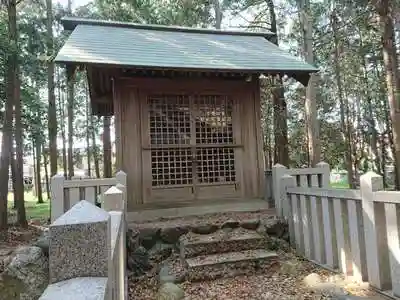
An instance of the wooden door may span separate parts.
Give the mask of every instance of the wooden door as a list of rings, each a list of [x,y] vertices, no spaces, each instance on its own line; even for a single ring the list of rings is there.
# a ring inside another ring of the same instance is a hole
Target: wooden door
[[[239,115],[236,111],[236,102],[231,96],[210,94],[155,94],[149,93],[144,96],[142,114],[143,154],[144,202],[169,201],[185,201],[189,200],[231,197],[237,197],[241,195],[241,180],[240,153],[242,149],[237,142],[240,138],[240,128],[236,128]]]

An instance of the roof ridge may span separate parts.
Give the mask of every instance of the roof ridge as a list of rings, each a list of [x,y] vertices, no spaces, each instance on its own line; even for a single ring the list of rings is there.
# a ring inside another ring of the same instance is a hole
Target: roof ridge
[[[207,34],[235,35],[242,36],[259,36],[269,38],[276,35],[276,34],[270,31],[261,32],[239,31],[225,30],[221,30],[206,28],[183,27],[177,26],[171,26],[152,24],[143,24],[127,22],[116,21],[106,20],[101,20],[85,18],[67,17],[63,17],[61,20],[65,30],[73,30],[76,26],[81,25],[86,25],[99,26],[127,28],[152,30],[161,31],[186,32],[192,33]]]

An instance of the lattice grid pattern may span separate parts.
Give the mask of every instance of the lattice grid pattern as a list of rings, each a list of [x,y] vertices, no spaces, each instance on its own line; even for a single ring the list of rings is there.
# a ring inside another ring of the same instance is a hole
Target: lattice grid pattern
[[[197,175],[199,183],[210,183],[235,182],[236,180],[235,162],[234,155],[234,148],[204,148],[197,150]]]
[[[203,95],[195,97],[195,108],[197,112],[196,119],[196,144],[234,144],[233,133],[232,118],[233,102],[231,98],[227,96],[217,95]]]
[[[189,97],[182,95],[153,95],[148,98],[150,124],[150,139],[152,145],[169,145],[190,144],[190,118]]]
[[[181,185],[192,184],[193,180],[192,178],[193,174],[191,157],[192,155],[190,149],[177,149],[173,150],[151,150],[152,172],[152,186]]]

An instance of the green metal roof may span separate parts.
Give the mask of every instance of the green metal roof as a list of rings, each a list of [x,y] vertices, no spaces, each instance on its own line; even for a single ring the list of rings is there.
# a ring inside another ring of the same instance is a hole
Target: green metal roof
[[[222,71],[236,72],[285,73],[291,76],[297,73],[306,74],[318,71],[315,67],[310,65],[291,55],[267,40],[273,34],[269,32],[261,33],[224,31],[151,25],[142,25],[129,23],[75,19],[69,18],[63,21],[65,28],[73,31],[55,59],[57,63],[101,64],[128,67],[139,67],[150,68]]]

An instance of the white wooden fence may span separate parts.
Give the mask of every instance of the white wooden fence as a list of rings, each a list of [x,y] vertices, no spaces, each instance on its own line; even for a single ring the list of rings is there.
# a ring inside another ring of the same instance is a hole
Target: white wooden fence
[[[321,162],[317,164],[316,168],[301,168],[287,169],[284,165],[276,164],[272,169],[272,185],[274,204],[275,209],[278,216],[282,216],[287,215],[288,208],[285,201],[282,202],[281,187],[281,183],[280,178],[284,175],[292,175],[295,179],[295,186],[304,187],[310,186],[317,187],[329,187],[330,181],[330,168],[328,164],[324,162]]]
[[[126,263],[126,190],[123,185],[117,184],[106,191],[103,196],[104,200],[103,210],[109,214],[106,229],[102,226],[81,226],[94,221],[89,212],[98,213],[99,208],[91,209],[86,204],[85,213],[82,213],[83,206],[77,209],[82,202],[77,204],[70,212],[69,216],[63,220],[63,225],[50,225],[50,240],[54,239],[66,245],[65,251],[78,254],[82,251],[89,252],[87,256],[73,255],[67,260],[60,255],[58,249],[54,249],[51,240],[49,249],[50,271],[50,284],[43,293],[39,300],[70,299],[83,300],[87,299],[122,300],[128,299]],[[84,247],[78,242],[71,242],[71,232],[77,231],[77,238],[87,235],[88,240]],[[63,226],[68,227],[58,235],[52,235],[52,226],[58,227]],[[73,278],[64,279],[65,274],[69,274],[71,269],[75,269]],[[100,259],[102,253],[107,253],[107,260]],[[93,237],[104,237],[103,241],[94,239]],[[105,278],[103,269],[107,270]],[[105,237],[103,231],[107,232]],[[93,269],[93,264],[97,265]],[[56,271],[52,272],[53,267]]]
[[[67,211],[78,202],[83,199],[93,204],[98,204],[101,208],[101,203],[100,196],[112,186],[120,184],[118,185],[126,186],[126,173],[120,171],[112,178],[91,179],[85,178],[74,178],[70,180],[65,179],[63,175],[56,175],[51,178],[51,223]]]
[[[370,171],[360,178],[360,190],[329,188],[329,165],[322,163],[325,171],[315,174],[315,169],[304,169],[301,174],[297,171],[293,173],[281,166],[276,166],[274,182],[279,186],[279,192],[274,200],[288,209],[284,211],[284,216],[288,219],[291,242],[298,252],[307,258],[334,269],[338,269],[344,274],[357,281],[368,281],[370,285],[392,296],[400,297],[400,241],[399,237],[400,223],[400,192],[384,191],[382,177]]]

